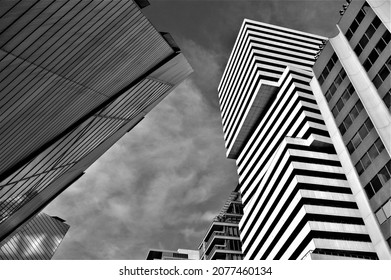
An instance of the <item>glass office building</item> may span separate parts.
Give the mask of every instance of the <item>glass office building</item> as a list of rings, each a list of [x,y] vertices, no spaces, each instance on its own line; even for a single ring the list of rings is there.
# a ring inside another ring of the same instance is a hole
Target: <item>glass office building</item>
[[[0,13],[0,136],[0,153],[2,160],[0,164],[0,202],[1,206],[0,241],[4,239],[19,226],[37,214],[59,194],[81,176],[86,169],[127,132],[143,119],[146,114],[191,73],[192,69],[169,33],[158,32],[141,11],[148,1],[42,1],[4,1]]]

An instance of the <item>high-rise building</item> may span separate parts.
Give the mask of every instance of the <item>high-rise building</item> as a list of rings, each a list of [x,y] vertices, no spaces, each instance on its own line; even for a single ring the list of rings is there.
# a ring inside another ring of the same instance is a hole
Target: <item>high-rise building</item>
[[[150,249],[147,256],[146,260],[199,260],[199,251],[195,250],[182,249],[178,249],[177,251],[164,250],[158,249]]]
[[[169,33],[159,33],[140,11],[149,1],[97,1],[3,1],[0,16],[0,154],[1,158],[0,167],[0,242],[19,226],[37,214],[58,195],[82,175],[85,170],[119,139],[141,121],[146,114],[191,73],[192,69]]]
[[[239,230],[239,222],[243,214],[243,207],[241,201],[240,193],[236,190],[230,194],[228,199],[225,203],[218,216],[214,218],[205,235],[199,247],[200,255],[200,260],[241,260],[243,257],[241,249],[242,245],[241,244]]]
[[[41,212],[19,227],[5,239],[0,244],[0,259],[7,260],[48,260],[52,258],[56,250],[60,244],[68,230],[69,226],[64,220],[57,217],[53,217]]]
[[[323,46],[314,66],[314,72],[317,79],[313,79],[311,85],[346,176],[379,258],[391,259],[391,160],[390,156],[391,152],[391,55],[390,32],[391,5],[390,1],[355,0],[345,4],[340,12],[342,16],[337,26],[338,30],[338,35],[332,38]]]
[[[350,85],[346,74],[335,67],[332,77],[325,75],[323,88],[315,88],[316,82],[312,71],[316,58],[315,72],[320,74],[327,65],[340,65],[339,60],[350,59],[350,52],[341,50],[341,57],[330,53],[330,44],[338,48],[345,48],[339,44],[330,42],[324,37],[249,20],[244,20],[218,89],[227,156],[236,160],[242,199],[245,213],[239,225],[244,259],[349,259],[353,258],[388,259],[390,250],[386,243],[387,234],[381,236],[379,222],[374,226],[374,215],[369,215],[369,203],[361,201],[364,196],[358,194],[358,180],[354,181],[343,161],[351,161],[348,156],[345,160],[341,155],[341,144],[336,143],[335,129],[330,129],[329,122],[335,122],[327,104],[322,106],[320,96],[324,99],[322,91],[329,88],[332,81],[336,80],[334,86],[340,97],[343,92],[352,96],[356,85]],[[374,136],[366,148],[376,150],[381,159],[370,179],[360,185],[365,187],[375,175],[383,182],[385,194],[379,194],[382,198],[375,211],[389,211],[390,176],[384,175],[388,171],[389,149],[384,148],[391,143],[386,137]],[[390,28],[389,1],[381,6],[379,1],[374,1],[379,7],[370,9],[378,15],[383,28],[375,27],[377,40]],[[382,110],[377,112],[377,120],[386,119],[379,127],[379,134],[388,134],[390,138],[389,113],[383,101]],[[377,126],[363,116],[354,133],[352,128],[350,136],[370,131]],[[353,8],[348,7],[340,23],[347,25]],[[355,29],[362,33],[353,36],[353,40],[360,41],[365,25]],[[371,91],[380,100],[386,95],[379,93],[373,85]],[[358,98],[345,109],[345,116],[351,111]],[[355,74],[357,67],[350,62],[346,62]],[[366,49],[362,55],[368,55],[372,50]],[[368,26],[372,19],[368,18],[364,21]],[[337,97],[333,97],[333,107],[337,101]],[[371,43],[373,49],[378,41]],[[378,72],[373,73],[374,82]],[[346,46],[347,39],[341,39]],[[325,113],[326,106],[330,113]],[[382,221],[387,217],[385,212]]]

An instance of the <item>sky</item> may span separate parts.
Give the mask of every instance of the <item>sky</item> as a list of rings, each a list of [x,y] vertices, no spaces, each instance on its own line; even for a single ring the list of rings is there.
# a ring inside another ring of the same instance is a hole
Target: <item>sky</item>
[[[231,192],[237,186],[236,161],[226,158],[218,101],[217,87],[244,18],[260,21],[329,37],[337,35],[336,24],[340,17],[339,12],[345,0],[310,0],[306,1],[282,0],[265,1],[227,0],[149,0],[151,5],[142,10],[157,30],[171,33],[175,40],[194,69],[194,73],[147,115],[145,119],[127,134],[86,171],[85,175],[61,194],[45,209],[45,213],[63,218],[71,226],[53,259],[99,259],[104,260],[117,259],[145,259],[149,248],[175,250],[179,248],[196,250],[212,220],[218,213]]]

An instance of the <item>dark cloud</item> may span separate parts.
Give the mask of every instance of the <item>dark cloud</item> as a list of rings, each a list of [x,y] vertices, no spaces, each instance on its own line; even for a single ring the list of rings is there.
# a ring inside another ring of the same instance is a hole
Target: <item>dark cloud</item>
[[[217,87],[244,17],[328,36],[334,35],[340,6],[344,1],[182,1],[150,0],[151,5],[143,10],[152,23],[161,31],[168,31],[172,34],[195,71],[189,79],[182,84],[155,108],[142,122],[115,145],[91,167],[83,177],[59,196],[45,211],[66,219],[71,227],[54,258],[61,259],[144,259],[149,248],[171,249],[184,248],[196,249],[212,219],[218,212],[227,197],[237,184],[235,161],[226,159],[220,115],[218,108]]]

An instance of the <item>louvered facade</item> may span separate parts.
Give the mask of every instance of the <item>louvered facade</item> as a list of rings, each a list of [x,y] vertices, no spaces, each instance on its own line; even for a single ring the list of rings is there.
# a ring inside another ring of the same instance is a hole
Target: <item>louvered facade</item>
[[[36,214],[54,198],[82,175],[87,168],[128,131],[132,129],[147,113],[193,71],[168,33],[159,33],[142,13],[139,4],[132,1],[43,1],[3,1],[0,16],[0,136],[0,153],[2,160],[0,164],[0,241],[18,226]]]
[[[223,125],[228,157],[235,158],[238,170],[240,190],[244,207],[244,214],[239,224],[244,259],[354,259],[358,258],[377,259],[378,257],[329,134],[310,84],[313,77],[312,69],[319,46],[326,42],[326,38],[319,36],[261,23],[245,20],[243,24],[219,86],[219,94]]]

